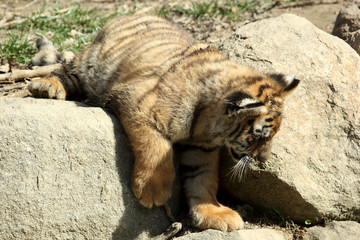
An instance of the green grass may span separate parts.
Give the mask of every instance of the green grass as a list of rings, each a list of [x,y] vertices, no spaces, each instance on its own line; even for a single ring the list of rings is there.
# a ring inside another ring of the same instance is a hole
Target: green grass
[[[8,59],[11,58],[15,58],[18,63],[29,63],[30,61],[31,56],[32,56],[36,53],[36,49],[33,41],[28,39],[28,36],[24,36],[24,34],[22,33],[13,33],[9,32],[3,36],[5,40],[3,44],[0,45],[0,58]]]
[[[221,16],[225,18],[230,21],[235,21],[240,17],[242,12],[249,11],[254,11],[265,2],[272,2],[272,0],[246,0],[242,1],[236,0],[226,0],[220,1],[210,0],[212,1],[197,3],[199,2],[192,2],[191,8],[173,7],[168,7],[164,6],[156,13],[161,16],[166,17],[173,13],[183,15],[183,14],[191,16],[200,20],[210,18],[216,16]]]
[[[285,5],[291,3],[300,2],[304,0],[295,0],[281,1],[281,2],[273,0],[211,0],[204,2],[192,2],[191,6],[186,8],[178,6],[179,7],[172,7],[164,6],[155,13],[165,18],[169,18],[172,14],[185,15],[191,16],[197,19],[202,20],[210,18],[216,16],[220,16],[224,18],[229,21],[237,21],[241,16],[245,12],[255,12],[261,9],[264,10],[270,9],[278,5]]]
[[[17,62],[26,64],[30,62],[31,57],[35,54],[36,50],[35,45],[35,34],[39,33],[47,37],[54,45],[58,51],[66,50],[75,51],[79,51],[88,43],[92,41],[96,34],[108,20],[116,16],[128,14],[130,12],[115,11],[109,15],[103,16],[98,15],[94,9],[82,9],[78,7],[74,7],[67,10],[53,9],[53,14],[43,14],[41,11],[32,15],[23,22],[12,26],[8,29],[0,29],[1,33],[0,34],[1,41],[0,48],[0,57],[5,59],[12,58],[16,58]]]

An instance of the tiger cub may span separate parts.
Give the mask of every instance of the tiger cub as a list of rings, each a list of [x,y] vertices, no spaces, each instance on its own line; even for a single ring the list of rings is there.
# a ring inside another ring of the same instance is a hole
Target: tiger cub
[[[299,80],[279,74],[265,75],[257,73],[231,61],[215,49],[204,44],[193,44],[188,35],[172,24],[158,17],[134,15],[114,19],[107,23],[98,34],[92,43],[69,63],[64,63],[62,71],[50,76],[31,83],[28,88],[35,97],[45,97],[58,99],[81,100],[93,105],[110,108],[120,120],[130,141],[135,158],[132,176],[132,190],[142,205],[148,208],[164,205],[170,197],[175,173],[173,161],[173,144],[178,143],[184,146],[184,150],[181,154],[181,163],[185,169],[184,178],[184,188],[194,225],[201,229],[211,228],[227,231],[243,228],[243,221],[237,212],[217,202],[219,147],[226,145],[237,162],[247,157],[264,161],[269,157],[272,138],[279,129],[284,98],[297,87]]]

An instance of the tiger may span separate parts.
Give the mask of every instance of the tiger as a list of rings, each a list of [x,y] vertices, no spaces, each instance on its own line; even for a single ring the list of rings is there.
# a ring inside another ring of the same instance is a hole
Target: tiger
[[[33,96],[53,99],[82,101],[91,105],[110,109],[120,121],[129,140],[135,158],[131,178],[132,191],[140,203],[147,208],[165,205],[171,196],[173,183],[175,175],[173,146],[181,146],[181,152],[175,156],[180,158],[184,193],[193,225],[201,230],[214,229],[226,232],[244,228],[244,222],[241,216],[234,210],[220,203],[217,199],[218,184],[219,150],[223,147],[228,149],[234,161],[240,162],[250,158],[263,163],[270,157],[272,137],[279,131],[285,98],[297,87],[300,81],[294,77],[281,74],[261,74],[232,61],[215,48],[204,43],[194,43],[186,32],[167,20],[152,15],[134,15],[114,18],[104,25],[93,41],[70,61],[63,63],[62,69],[29,84],[28,88]]]

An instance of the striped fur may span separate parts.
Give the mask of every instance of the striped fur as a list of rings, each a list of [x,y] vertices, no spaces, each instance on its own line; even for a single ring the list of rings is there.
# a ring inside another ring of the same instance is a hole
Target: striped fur
[[[185,147],[181,157],[184,168],[184,186],[194,224],[202,229],[212,228],[227,231],[241,228],[243,224],[241,217],[233,210],[218,203],[216,196],[218,184],[217,176],[219,146],[227,146],[237,162],[244,157],[265,161],[269,155],[272,138],[279,129],[284,98],[298,85],[298,80],[278,74],[270,75],[260,74],[230,61],[215,49],[204,44],[193,44],[185,33],[172,24],[158,17],[134,15],[115,19],[106,24],[90,46],[77,55],[71,63],[65,64],[62,71],[33,83],[28,87],[34,96],[62,99],[72,99],[81,100],[97,106],[110,108],[120,119],[131,143],[135,158],[132,180],[132,187],[136,197],[146,207],[164,205],[169,198],[175,173],[173,163],[173,143],[179,143]]]

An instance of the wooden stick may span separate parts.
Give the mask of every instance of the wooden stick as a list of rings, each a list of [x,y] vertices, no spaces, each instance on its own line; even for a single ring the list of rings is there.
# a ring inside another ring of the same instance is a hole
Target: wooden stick
[[[38,0],[33,0],[33,1],[23,6],[15,8],[16,11],[19,11],[31,6],[31,5],[35,4]]]
[[[18,24],[26,21],[28,19],[24,18],[21,18],[23,19],[17,19],[2,23],[0,23],[0,27],[5,28],[15,24]]]
[[[5,92],[18,89],[22,89],[26,87],[26,84],[25,83],[21,83],[19,84],[15,84],[10,86],[0,87],[0,92]]]
[[[14,82],[19,79],[30,78],[39,77],[43,77],[49,75],[54,71],[61,69],[62,65],[63,64],[52,64],[54,65],[42,66],[35,69],[28,70],[16,69],[12,69],[12,72],[1,74],[0,75],[0,83],[5,83]]]

